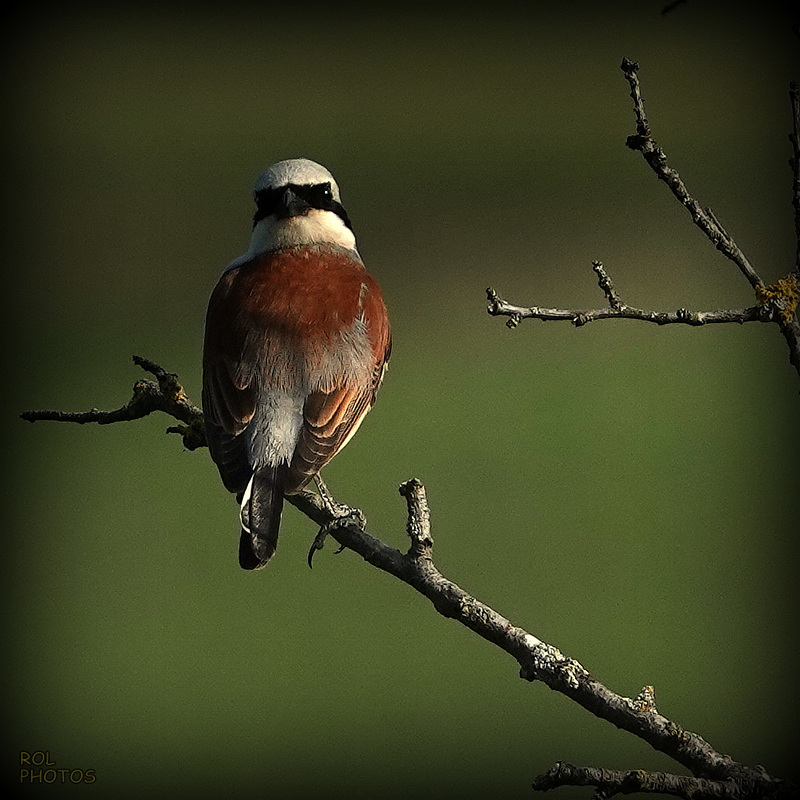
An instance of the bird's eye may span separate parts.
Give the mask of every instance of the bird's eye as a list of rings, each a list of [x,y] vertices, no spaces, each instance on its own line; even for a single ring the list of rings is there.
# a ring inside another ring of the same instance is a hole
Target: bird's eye
[[[330,182],[307,185],[302,187],[301,195],[315,208],[328,208],[333,200],[333,195]]]
[[[257,212],[261,218],[273,214],[280,198],[280,193],[278,189],[270,187],[259,191],[255,193],[255,199],[257,207]]]

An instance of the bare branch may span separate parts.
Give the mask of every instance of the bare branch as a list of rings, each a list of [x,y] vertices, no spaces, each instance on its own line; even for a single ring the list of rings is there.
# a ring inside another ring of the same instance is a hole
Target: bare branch
[[[793,146],[793,156],[790,161],[793,169],[793,203],[795,211],[795,225],[798,242],[795,266],[791,274],[770,287],[766,286],[737,244],[724,228],[710,208],[705,209],[691,196],[677,171],[668,166],[665,153],[653,139],[646,116],[638,78],[638,64],[624,57],[621,68],[630,86],[636,120],[636,134],[627,138],[627,146],[640,152],[658,177],[665,182],[677,199],[686,207],[695,223],[720,252],[736,264],[751,284],[760,302],[765,303],[774,313],[771,320],[777,323],[788,345],[790,362],[800,375],[800,323],[797,316],[797,288],[800,283],[800,146],[797,141],[800,128],[800,101],[796,84],[791,84],[790,97],[792,106],[793,128],[790,138]]]
[[[612,309],[619,309],[623,304],[620,297],[615,290],[611,279],[606,271],[602,262],[596,260],[592,262],[593,269],[598,277],[598,284],[605,295],[609,304]]]
[[[703,209],[700,205],[689,193],[679,174],[667,164],[666,155],[652,138],[641,95],[638,77],[639,64],[624,57],[621,67],[631,88],[631,96],[633,100],[637,131],[635,135],[628,137],[626,144],[629,148],[640,151],[647,162],[659,178],[664,181],[676,197],[688,210],[694,222],[719,251],[736,264],[754,288],[764,284],[744,254],[710,209]]]
[[[680,324],[699,326],[708,324],[731,323],[742,324],[746,322],[763,321],[763,308],[758,306],[735,310],[695,311],[681,308],[673,312],[654,312],[626,305],[616,308],[572,309],[549,308],[536,306],[524,307],[514,305],[503,299],[492,289],[488,287],[487,294],[489,302],[487,310],[491,316],[508,316],[507,327],[514,329],[522,319],[539,319],[545,321],[569,321],[578,328],[594,320],[609,319],[629,319],[652,323],[657,325]]]
[[[633,699],[616,694],[593,677],[581,664],[510,621],[442,575],[433,562],[429,511],[424,486],[415,478],[399,486],[408,508],[407,531],[411,544],[406,554],[367,533],[364,515],[356,508],[342,515],[333,500],[306,490],[286,498],[343,547],[352,550],[372,565],[408,584],[428,599],[441,615],[455,620],[512,656],[520,666],[520,676],[529,681],[540,681],[578,703],[593,714],[638,737],[675,760],[710,785],[716,783],[747,788],[747,794],[679,795],[685,797],[730,797],[769,798],[794,789],[793,785],[769,775],[761,769],[745,766],[720,753],[699,735],[686,731],[657,711],[652,687],[647,686]],[[202,412],[187,399],[176,375],[143,358],[134,361],[155,376],[159,383],[138,381],[131,402],[114,412],[25,412],[24,419],[107,423],[141,418],[158,409],[193,428],[203,428]],[[534,787],[544,789],[566,784],[564,773],[551,772],[537,780]],[[612,284],[600,266],[595,268],[609,301],[614,297]],[[642,775],[642,785],[658,785],[659,773],[619,773]],[[147,389],[136,388],[140,383],[150,384]],[[192,440],[197,448],[206,441]]]
[[[356,552],[369,563],[401,580],[429,599],[440,614],[455,620],[511,655],[519,664],[521,677],[529,681],[541,681],[554,690],[566,695],[592,713],[637,736],[697,774],[716,779],[744,781],[758,790],[752,797],[767,797],[777,780],[734,761],[730,757],[719,753],[700,736],[685,730],[656,711],[651,686],[634,699],[618,695],[599,682],[578,662],[511,622],[442,575],[430,555],[431,540],[427,530],[428,512],[422,484],[413,478],[399,488],[409,504],[408,532],[412,540],[410,551],[405,554],[369,534],[354,516],[336,519],[327,511],[325,503],[310,491],[286,498],[319,525],[328,525],[328,534],[342,546]]]
[[[766,322],[773,321],[771,303],[784,301],[778,292],[769,293],[770,287],[763,287],[762,305],[741,309],[702,311],[692,311],[682,308],[672,312],[657,312],[626,305],[614,288],[613,283],[603,264],[595,260],[592,265],[598,277],[598,282],[609,303],[608,307],[581,310],[553,308],[516,306],[503,299],[491,288],[487,289],[488,313],[493,316],[508,316],[507,326],[514,329],[522,320],[531,318],[547,321],[568,321],[578,327],[599,319],[632,319],[660,325],[673,324],[684,324],[696,326],[724,323]]]
[[[110,411],[102,411],[95,408],[82,412],[72,412],[39,410],[25,411],[19,416],[28,422],[44,421],[72,422],[79,424],[95,423],[101,425],[140,419],[156,411],[161,411],[185,424],[168,428],[167,432],[181,434],[186,449],[193,450],[206,445],[202,411],[189,400],[179,382],[176,374],[168,372],[154,362],[134,355],[132,361],[157,378],[157,382],[141,379],[134,384],[131,399],[120,408]]]
[[[658,177],[666,183],[674,195],[688,210],[694,222],[719,251],[736,264],[752,286],[759,305],[739,309],[692,311],[682,308],[672,312],[651,311],[626,305],[615,291],[610,278],[599,260],[592,263],[609,307],[582,310],[515,305],[503,299],[491,288],[487,289],[488,312],[491,316],[508,316],[507,327],[514,328],[524,319],[569,321],[577,327],[602,319],[632,319],[659,325],[684,324],[695,326],[725,323],[772,322],[778,325],[789,349],[789,361],[800,376],[800,323],[797,312],[800,295],[800,139],[800,92],[796,83],[792,84],[790,92],[793,117],[793,130],[789,137],[792,143],[793,200],[798,245],[795,265],[792,272],[767,287],[739,247],[710,208],[703,208],[689,193],[679,174],[667,164],[666,155],[653,139],[644,106],[638,75],[639,65],[624,57],[621,67],[629,84],[636,122],[636,133],[627,139],[627,146],[640,152]]]
[[[647,793],[667,794],[691,800],[745,800],[762,795],[760,789],[732,779],[716,780],[658,772],[608,770],[592,767],[580,767],[558,761],[548,772],[536,778],[533,783],[534,790],[545,791],[565,786],[594,786],[599,790],[596,796],[609,798],[616,794]],[[773,797],[790,797],[783,793],[783,787],[776,785]]]

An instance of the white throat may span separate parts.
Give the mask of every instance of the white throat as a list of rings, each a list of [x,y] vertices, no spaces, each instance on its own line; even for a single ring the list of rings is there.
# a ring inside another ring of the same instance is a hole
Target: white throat
[[[261,219],[254,227],[248,252],[252,255],[286,247],[314,244],[332,243],[355,251],[355,236],[336,213],[327,210],[311,209],[304,215],[279,220],[273,215]]]

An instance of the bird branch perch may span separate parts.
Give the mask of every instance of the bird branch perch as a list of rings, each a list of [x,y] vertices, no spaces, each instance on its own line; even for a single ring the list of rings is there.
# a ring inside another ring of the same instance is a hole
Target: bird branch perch
[[[286,498],[344,548],[352,550],[373,566],[401,580],[427,598],[439,613],[458,622],[509,654],[519,665],[520,676],[527,681],[538,681],[563,694],[593,714],[642,739],[691,772],[690,776],[668,775],[638,771],[623,773],[558,764],[534,781],[533,789],[545,790],[564,785],[594,785],[609,797],[615,792],[656,791],[684,798],[725,798],[731,800],[795,797],[798,789],[793,783],[767,774],[761,767],[748,767],[720,753],[696,733],[689,732],[657,711],[653,687],[646,686],[635,699],[619,695],[602,684],[580,663],[516,625],[445,577],[434,564],[430,512],[423,483],[414,478],[398,487],[408,507],[406,528],[411,547],[404,553],[367,532],[363,516],[357,509],[344,516],[335,516],[328,501],[308,490]],[[30,422],[45,420],[101,424],[138,419],[160,410],[183,424],[166,430],[180,433],[188,449],[204,447],[202,411],[189,400],[176,376],[147,359],[135,357],[134,362],[156,377],[156,381],[137,381],[130,401],[115,411],[104,412],[93,409],[87,412],[27,411],[20,416]],[[611,298],[613,291],[609,282],[605,290]]]

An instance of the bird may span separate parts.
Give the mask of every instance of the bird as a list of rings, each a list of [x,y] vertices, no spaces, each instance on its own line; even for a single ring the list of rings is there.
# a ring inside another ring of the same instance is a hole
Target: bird
[[[379,285],[367,271],[357,249],[352,224],[342,204],[338,183],[325,167],[304,157],[275,162],[255,180],[253,228],[248,251],[227,266],[211,293],[206,316],[203,349],[202,405],[207,443],[223,483],[240,504],[239,565],[246,570],[262,569],[276,553],[284,496],[299,493],[350,440],[373,405],[387,369],[393,343],[386,307]]]

